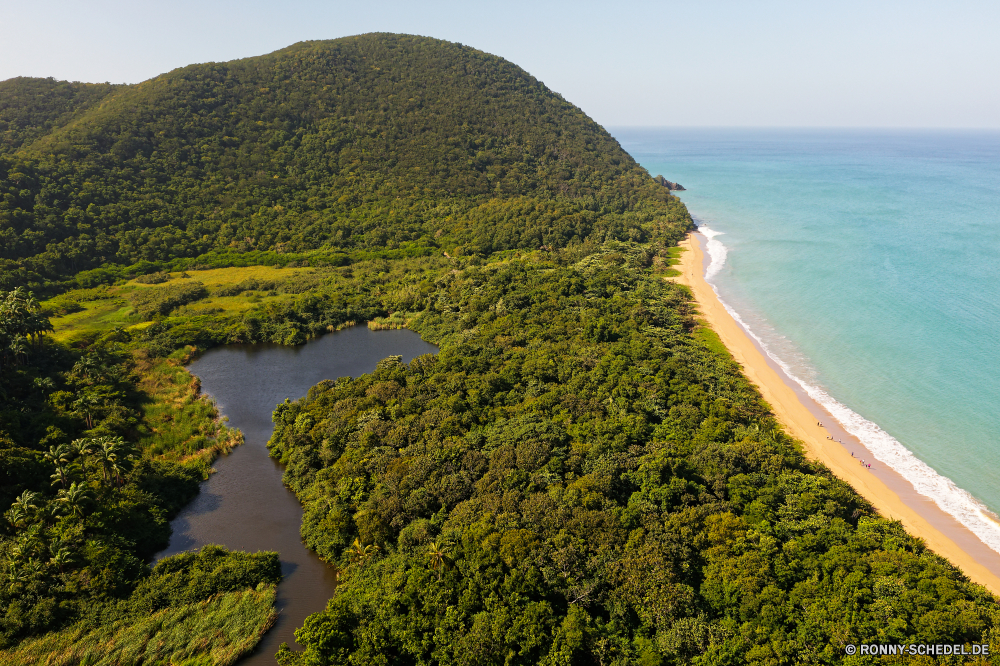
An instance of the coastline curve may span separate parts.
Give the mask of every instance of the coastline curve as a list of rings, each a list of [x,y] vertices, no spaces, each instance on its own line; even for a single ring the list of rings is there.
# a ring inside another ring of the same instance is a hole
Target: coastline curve
[[[990,511],[972,495],[919,459],[899,441],[880,427],[837,400],[822,388],[804,380],[794,372],[790,365],[777,355],[770,347],[722,297],[714,280],[724,266],[728,250],[716,237],[724,234],[701,224],[697,230],[707,238],[706,248],[710,261],[703,278],[712,288],[718,300],[728,313],[757,344],[774,363],[811,398],[824,408],[849,433],[858,439],[880,463],[887,465],[909,482],[919,494],[927,497],[972,532],[985,544],[1000,554],[1000,525]]]
[[[948,559],[973,580],[1000,595],[1000,527],[989,518],[984,507],[979,515],[995,538],[996,547],[935,499],[881,457],[865,443],[862,436],[884,431],[832,398],[826,392],[799,379],[747,326],[739,314],[720,298],[716,287],[705,278],[717,275],[725,261],[726,249],[716,238],[720,233],[702,225],[681,242],[680,276],[672,278],[690,288],[703,318],[718,335],[746,375],[756,386],[788,433],[803,442],[809,457],[821,462],[868,500],[883,516],[900,521],[910,533],[924,540],[931,550]],[[854,441],[888,468],[877,473],[859,469],[859,461],[852,455],[838,435]],[[975,502],[971,495],[935,472],[893,439],[897,446],[917,462]],[[851,414],[874,427],[866,429],[850,418]],[[827,427],[818,424],[825,416],[835,422]],[[707,246],[703,251],[699,236]]]

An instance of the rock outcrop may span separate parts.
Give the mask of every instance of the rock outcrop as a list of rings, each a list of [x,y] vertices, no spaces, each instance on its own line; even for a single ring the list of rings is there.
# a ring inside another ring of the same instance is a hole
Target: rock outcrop
[[[658,183],[672,191],[684,191],[686,188],[679,184],[665,179],[662,175],[658,175],[653,179],[658,182]]]

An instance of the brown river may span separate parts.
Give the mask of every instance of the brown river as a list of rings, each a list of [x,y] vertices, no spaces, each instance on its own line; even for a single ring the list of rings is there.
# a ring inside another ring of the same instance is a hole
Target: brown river
[[[437,349],[409,330],[375,331],[359,326],[323,336],[298,347],[275,345],[234,345],[211,349],[192,363],[188,369],[201,379],[202,390],[216,400],[221,414],[229,418],[229,424],[245,434],[245,444],[214,463],[217,472],[202,484],[200,494],[172,522],[173,533],[168,548],[157,555],[157,559],[212,543],[244,551],[274,550],[280,554],[284,578],[278,587],[277,607],[281,615],[254,652],[239,662],[241,666],[275,665],[274,654],[283,641],[296,648],[293,631],[302,625],[307,616],[323,609],[335,590],[334,571],[303,546],[299,532],[303,510],[293,493],[282,485],[282,466],[269,457],[265,446],[272,432],[271,412],[284,398],[298,399],[320,380],[359,375],[372,371],[379,360],[391,355],[402,355],[404,363],[423,354],[436,353]]]

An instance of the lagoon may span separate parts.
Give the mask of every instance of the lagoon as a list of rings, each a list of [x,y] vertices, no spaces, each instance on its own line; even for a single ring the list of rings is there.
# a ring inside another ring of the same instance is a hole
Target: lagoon
[[[355,377],[374,370],[378,361],[390,355],[402,355],[404,363],[423,354],[436,353],[437,349],[410,330],[372,331],[365,327],[355,327],[320,337],[298,347],[275,345],[232,345],[209,350],[190,365],[188,370],[200,379],[203,391],[217,401],[219,412],[245,435],[245,444],[214,463],[215,473],[202,484],[200,495],[172,521],[173,532],[168,548],[156,556],[160,558],[212,543],[243,551],[275,550],[280,554],[284,579],[278,588],[277,605],[280,614],[277,623],[265,636],[255,651],[239,663],[254,666],[275,663],[273,656],[282,641],[294,646],[294,632],[308,615],[323,609],[336,588],[335,571],[303,546],[299,534],[303,511],[295,495],[282,484],[282,466],[268,456],[266,445],[273,428],[270,415],[279,402],[304,396],[310,387],[323,380],[347,376]]]

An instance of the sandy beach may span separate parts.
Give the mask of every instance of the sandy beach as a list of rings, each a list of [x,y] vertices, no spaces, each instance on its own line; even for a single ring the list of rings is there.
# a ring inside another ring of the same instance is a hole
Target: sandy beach
[[[751,381],[755,384],[789,434],[802,442],[807,456],[824,464],[837,476],[847,482],[884,516],[900,521],[910,534],[922,539],[931,550],[951,561],[973,581],[1000,595],[1000,555],[985,545],[970,531],[926,497],[919,495],[907,481],[883,464],[875,464],[875,472],[862,467],[858,459],[876,460],[859,441],[842,429],[827,411],[803,392],[764,352],[727,311],[711,286],[704,279],[705,269],[704,236],[694,231],[680,245],[684,250],[677,268],[682,274],[672,279],[691,288],[703,319],[717,334]]]

